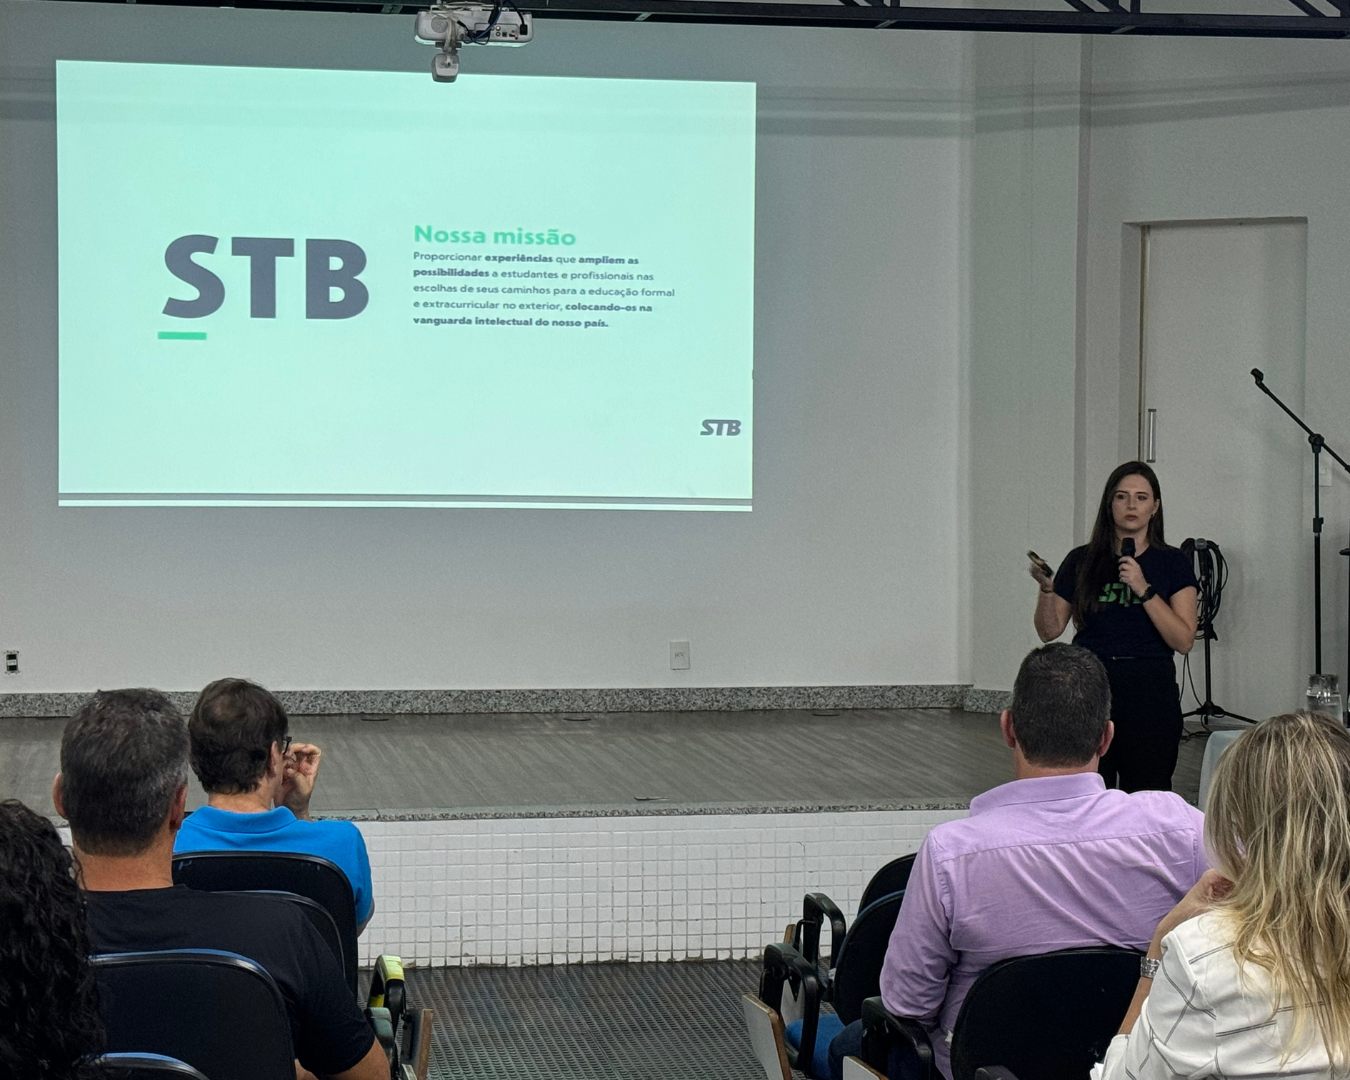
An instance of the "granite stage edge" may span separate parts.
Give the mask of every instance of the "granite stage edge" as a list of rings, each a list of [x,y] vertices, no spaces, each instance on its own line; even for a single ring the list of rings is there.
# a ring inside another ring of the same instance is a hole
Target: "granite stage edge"
[[[679,803],[605,804],[590,806],[430,808],[378,809],[331,809],[313,812],[314,818],[362,822],[409,822],[432,821],[573,819],[739,815],[890,812],[967,811],[973,796],[942,796],[866,803]],[[66,825],[65,819],[49,813],[48,818],[60,828]]]
[[[314,813],[314,817],[358,821],[400,822],[446,820],[524,819],[740,815],[939,811],[968,810],[972,796],[940,796],[860,803],[808,803],[804,802],[760,803],[701,803],[645,802],[637,804],[602,804],[590,806],[426,808],[326,810]]]
[[[567,712],[610,713],[701,711],[948,708],[976,712],[997,712],[1008,706],[1010,692],[974,688],[966,684],[904,684],[855,686],[684,687],[584,689],[420,690],[295,690],[275,692],[286,709],[294,716],[391,714],[396,715],[511,714]],[[0,692],[0,719],[69,717],[90,697],[86,692],[35,693]],[[192,708],[197,691],[171,691],[167,694],[184,713]]]

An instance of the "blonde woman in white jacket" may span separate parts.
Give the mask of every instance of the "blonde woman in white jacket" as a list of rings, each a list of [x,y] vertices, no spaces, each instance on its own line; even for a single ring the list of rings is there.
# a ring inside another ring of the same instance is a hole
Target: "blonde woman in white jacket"
[[[1173,1078],[1350,1077],[1350,735],[1340,723],[1314,713],[1276,716],[1241,734],[1221,759],[1215,772],[1206,821],[1206,839],[1214,867],[1159,925],[1142,968],[1140,982],[1119,1033],[1108,1050],[1102,1071],[1105,1080],[1169,1080]]]

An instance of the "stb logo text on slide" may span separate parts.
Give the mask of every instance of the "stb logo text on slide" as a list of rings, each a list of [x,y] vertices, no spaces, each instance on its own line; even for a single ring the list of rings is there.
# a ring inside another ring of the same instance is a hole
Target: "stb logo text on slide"
[[[342,239],[305,239],[305,318],[335,320],[352,318],[364,312],[369,300],[368,288],[358,277],[367,267],[366,253],[358,244]],[[193,256],[214,255],[220,238],[203,234],[188,234],[174,240],[165,248],[164,263],[174,276],[197,290],[198,296],[190,301],[169,297],[162,314],[187,320],[208,317],[221,309],[227,297],[224,282],[206,264],[195,261]],[[295,257],[295,241],[290,238],[262,237],[232,237],[230,255],[250,259],[250,318],[276,319],[277,259]]]

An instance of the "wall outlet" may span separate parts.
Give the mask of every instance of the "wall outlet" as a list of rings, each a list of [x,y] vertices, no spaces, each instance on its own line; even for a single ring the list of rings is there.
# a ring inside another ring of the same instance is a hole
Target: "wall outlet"
[[[670,644],[670,666],[672,670],[680,670],[689,669],[691,665],[690,658],[690,646],[688,640],[672,640]]]
[[[19,664],[19,654],[17,650],[6,650],[4,653],[4,670],[6,675],[17,675],[20,673]]]

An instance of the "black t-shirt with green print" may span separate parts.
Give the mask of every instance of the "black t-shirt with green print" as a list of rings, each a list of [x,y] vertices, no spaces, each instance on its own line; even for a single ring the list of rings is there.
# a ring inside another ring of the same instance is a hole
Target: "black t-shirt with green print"
[[[1089,613],[1084,625],[1075,636],[1073,643],[1088,649],[1103,658],[1118,657],[1172,657],[1173,651],[1157,631],[1139,599],[1126,584],[1114,581],[1106,584],[1099,598],[1100,608]],[[1149,547],[1136,558],[1146,581],[1167,601],[1180,589],[1198,587],[1189,558],[1178,549]],[[1071,604],[1074,602],[1078,567],[1087,550],[1084,545],[1071,551],[1055,574],[1054,591]]]

